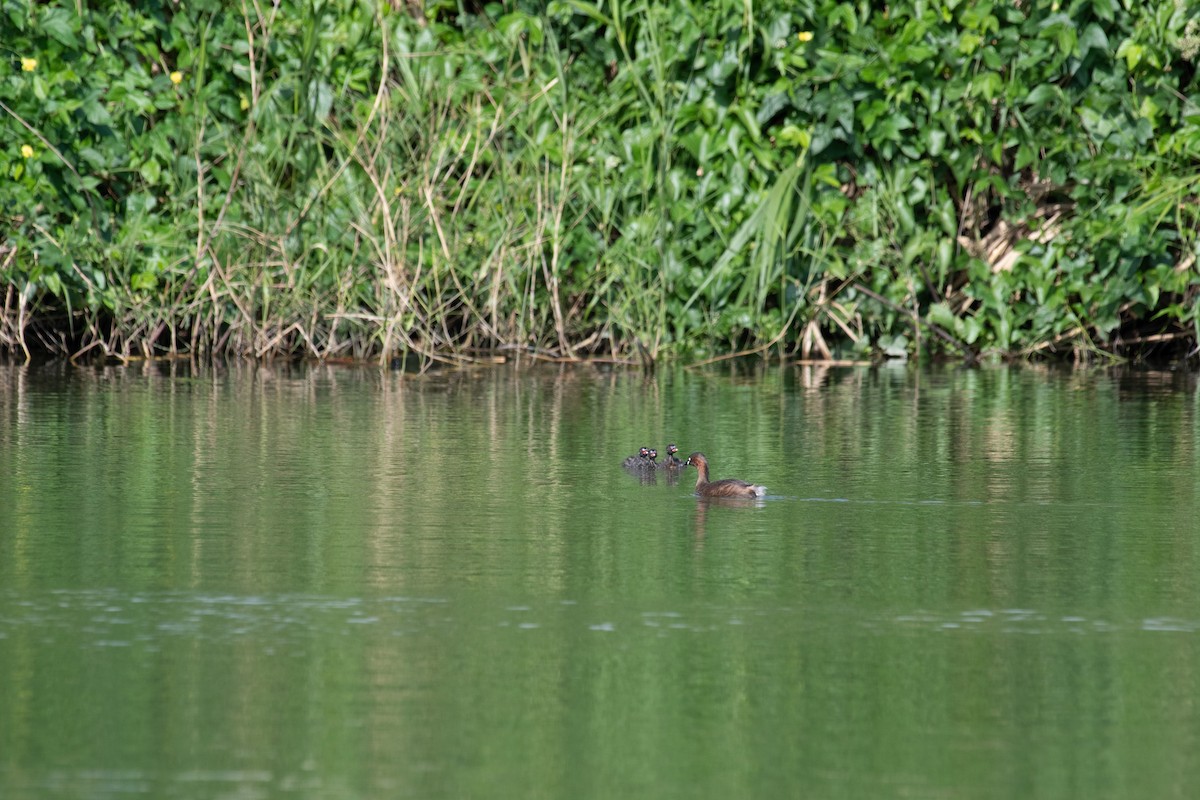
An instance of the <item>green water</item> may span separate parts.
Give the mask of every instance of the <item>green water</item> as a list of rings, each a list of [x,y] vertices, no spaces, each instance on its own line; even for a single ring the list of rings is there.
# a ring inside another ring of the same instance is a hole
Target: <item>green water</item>
[[[1200,471],[1196,450],[1199,398],[1192,375],[1021,370],[749,368],[643,374],[594,368],[468,371],[418,377],[363,370],[274,367],[192,372],[184,364],[101,369],[0,367],[0,798],[25,798],[898,797],[945,798],[1191,798],[1200,782]],[[766,483],[770,497],[747,505],[702,504],[691,493],[691,481],[642,483],[618,467],[625,454],[670,440],[708,455],[715,475]]]

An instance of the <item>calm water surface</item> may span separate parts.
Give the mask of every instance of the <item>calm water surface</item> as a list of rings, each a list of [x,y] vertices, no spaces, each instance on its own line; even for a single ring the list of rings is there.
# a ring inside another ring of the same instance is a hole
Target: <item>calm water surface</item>
[[[101,369],[0,367],[0,798],[760,797],[1191,798],[1200,782],[1200,478],[1196,380],[1172,374],[1019,370],[743,368],[642,374],[593,368],[463,371],[416,377],[365,370],[151,365]],[[625,454],[670,441],[708,454],[716,477],[735,476],[767,484],[771,497],[749,505],[702,504],[691,493],[692,474],[644,485],[618,467]]]

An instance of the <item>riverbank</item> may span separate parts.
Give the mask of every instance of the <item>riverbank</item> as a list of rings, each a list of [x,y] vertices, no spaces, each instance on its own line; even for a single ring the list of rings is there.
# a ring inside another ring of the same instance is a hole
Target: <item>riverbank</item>
[[[462,361],[476,353],[524,350],[559,359],[597,357],[645,364],[754,351],[805,359],[1185,359],[1197,348],[1200,137],[1194,125],[1200,27],[1179,3],[1136,8],[936,8],[904,1],[883,15],[839,4],[798,12],[791,4],[720,2],[699,7],[551,4],[546,12],[462,13],[444,2],[396,11],[340,0],[311,13],[290,3],[232,14],[200,2],[164,15],[117,4],[80,15],[71,3],[31,6],[10,19],[0,130],[12,145],[0,153],[0,207],[14,211],[0,234],[0,348],[10,353],[119,358],[164,356]]]

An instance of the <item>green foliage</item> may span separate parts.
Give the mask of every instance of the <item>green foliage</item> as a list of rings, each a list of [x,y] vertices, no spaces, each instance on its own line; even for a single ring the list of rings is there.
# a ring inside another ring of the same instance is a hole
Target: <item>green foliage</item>
[[[209,0],[149,10],[123,1],[96,5],[2,0],[0,53],[0,207],[11,210],[0,222],[0,347],[25,347],[29,337],[51,350],[154,354],[169,351],[451,357],[497,346],[530,347],[555,354],[690,355],[772,348],[804,355],[922,354],[967,357],[1136,352],[1172,343],[1189,350],[1200,332],[1195,200],[1200,154],[1195,18],[1182,2],[1123,7],[1111,0],[1026,5],[910,0],[884,7],[822,0],[791,3],[602,1],[427,3],[421,13],[341,0],[287,0],[275,6],[234,6]]]

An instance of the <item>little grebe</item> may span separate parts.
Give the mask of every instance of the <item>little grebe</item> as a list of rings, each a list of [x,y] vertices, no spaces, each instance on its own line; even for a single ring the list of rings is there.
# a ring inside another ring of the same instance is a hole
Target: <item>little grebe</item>
[[[679,451],[677,445],[672,443],[667,446],[667,451],[666,460],[659,467],[670,469],[678,469],[686,466],[685,462],[674,455]]]
[[[737,479],[724,479],[713,482],[709,482],[709,469],[707,459],[702,453],[694,452],[689,457],[685,463],[696,467],[697,471],[696,494],[705,497],[763,497],[767,491],[765,486],[751,484]]]
[[[649,448],[644,446],[639,449],[638,454],[627,457],[623,462],[623,467],[627,469],[644,469],[650,452]]]

